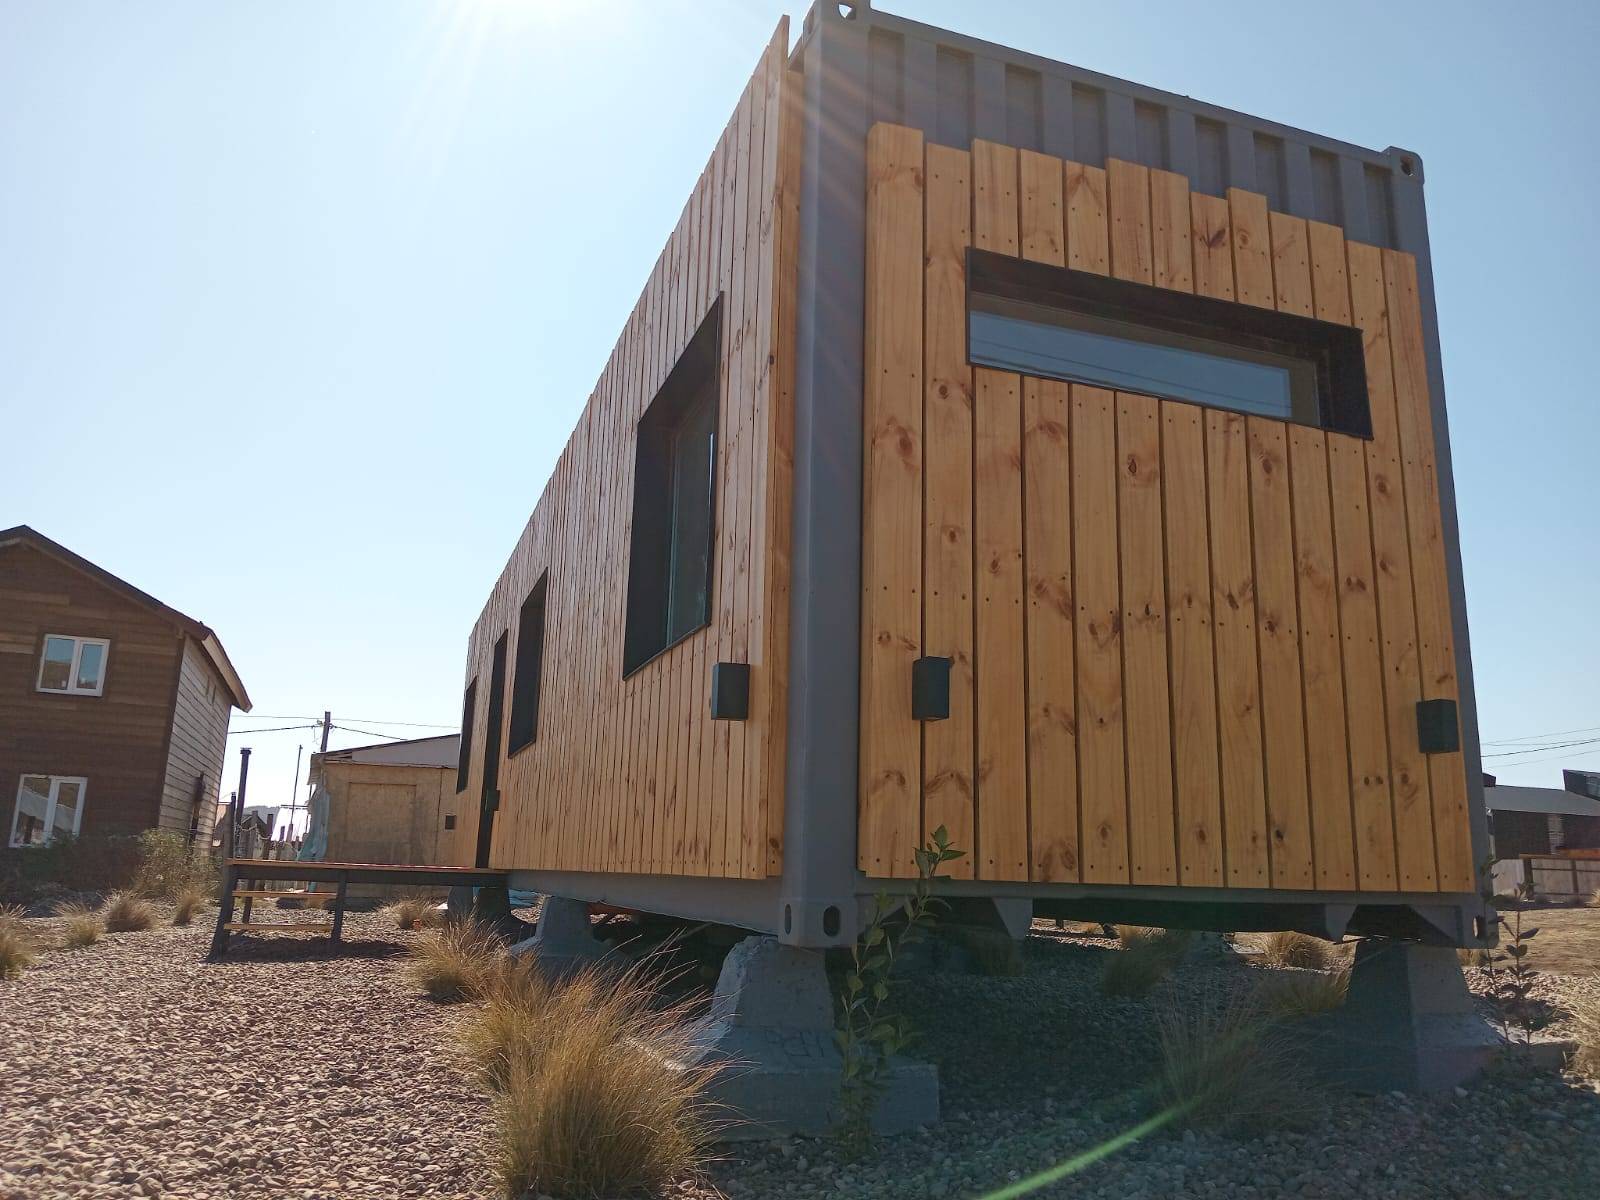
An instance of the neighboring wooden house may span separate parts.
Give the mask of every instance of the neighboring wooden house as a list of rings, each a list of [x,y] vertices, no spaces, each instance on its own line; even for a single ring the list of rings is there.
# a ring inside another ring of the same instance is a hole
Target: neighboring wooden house
[[[157,827],[208,841],[216,810],[231,708],[249,711],[251,700],[214,631],[24,525],[0,531],[0,796],[10,801],[6,831],[10,847],[40,845],[56,835],[130,834]]]
[[[455,734],[322,752],[312,755],[309,782],[323,787],[327,793],[326,844],[320,856],[323,861],[382,864],[441,865],[448,861],[441,857],[441,838],[451,838],[457,822],[455,775],[461,738]],[[351,894],[360,896],[389,895],[405,889],[382,885],[353,885]],[[321,831],[314,827],[307,832],[306,842],[317,845]]]
[[[1189,928],[1302,928],[1471,944],[1488,930],[1476,869],[1487,855],[1451,470],[1419,157],[1349,144],[894,17],[861,2],[816,4],[793,51],[780,25],[697,182],[471,635],[465,677],[457,861],[510,869],[513,886],[766,931],[807,948],[851,943],[879,889],[905,890],[917,848],[941,825],[964,852],[941,887],[970,899]]]

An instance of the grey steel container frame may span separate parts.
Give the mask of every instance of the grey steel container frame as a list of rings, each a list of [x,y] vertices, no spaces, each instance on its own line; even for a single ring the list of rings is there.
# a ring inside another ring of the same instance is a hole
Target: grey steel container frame
[[[789,63],[803,72],[794,420],[795,440],[785,834],[782,876],[763,881],[548,871],[513,872],[512,886],[776,934],[784,943],[818,948],[852,943],[874,893],[907,891],[908,881],[870,880],[857,869],[857,828],[867,131],[879,120],[919,127],[929,140],[962,146],[976,137],[1092,162],[1114,157],[1185,174],[1194,190],[1220,193],[1230,186],[1265,193],[1276,210],[1340,225],[1350,237],[1416,256],[1454,641],[1474,862],[1483,864],[1490,854],[1456,508],[1420,155],[1397,147],[1374,151],[887,14],[862,3],[822,2],[810,9]],[[1492,944],[1494,927],[1481,896],[952,880],[938,886],[950,896],[1033,900],[1038,911],[1194,928],[1297,929],[1332,937],[1350,931],[1461,945]]]

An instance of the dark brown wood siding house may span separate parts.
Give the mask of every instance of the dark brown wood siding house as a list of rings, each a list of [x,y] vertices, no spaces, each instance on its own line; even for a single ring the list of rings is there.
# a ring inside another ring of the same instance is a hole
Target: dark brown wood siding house
[[[215,632],[24,525],[0,531],[0,801],[4,806],[4,846],[35,845],[60,834],[97,835],[161,828],[208,838],[216,809],[230,710],[252,705]]]

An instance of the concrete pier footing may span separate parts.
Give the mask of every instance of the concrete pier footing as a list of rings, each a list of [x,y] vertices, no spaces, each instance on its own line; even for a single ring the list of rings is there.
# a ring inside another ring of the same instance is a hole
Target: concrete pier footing
[[[727,1140],[748,1140],[793,1134],[824,1135],[838,1124],[842,1058],[834,1039],[834,1011],[821,952],[783,945],[770,935],[746,938],[730,951],[724,963],[709,1014],[700,1030],[694,1062],[724,1061],[729,1065],[712,1087],[712,1097],[723,1110]],[[891,1061],[888,1084],[874,1119],[875,1132],[899,1133],[939,1119],[938,1076],[933,1065],[897,1057]]]
[[[1303,1028],[1322,1076],[1358,1092],[1435,1091],[1456,1086],[1476,1075],[1500,1053],[1501,1039],[1486,1019],[1477,1012],[1454,949],[1370,937],[1357,945],[1347,1000],[1340,1009],[1305,1021]]]

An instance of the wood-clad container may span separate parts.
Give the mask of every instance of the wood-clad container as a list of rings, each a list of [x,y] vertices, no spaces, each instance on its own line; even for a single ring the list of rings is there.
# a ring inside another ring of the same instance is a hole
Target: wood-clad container
[[[1483,934],[1477,870],[1487,848],[1419,157],[1405,150],[1369,151],[854,6],[818,5],[792,53],[781,25],[730,119],[470,640],[456,860],[510,868],[541,890],[771,931],[802,945],[836,944],[853,936],[859,898],[914,875],[912,851],[942,825],[967,853],[944,886],[952,894],[1184,925],[1369,931],[1465,943]],[[1340,405],[1360,401],[1354,419],[1283,418],[1095,383],[1066,369],[1033,374],[975,361],[968,337],[975,272],[1142,296],[1219,328],[1311,327],[1347,350]],[[709,621],[635,670],[625,664],[641,421],[709,327],[719,369]],[[912,714],[917,662],[948,662],[948,710],[933,721]],[[537,659],[537,735],[509,753],[520,661]],[[744,719],[712,719],[717,664],[749,667]],[[518,652],[537,588],[539,655]]]

